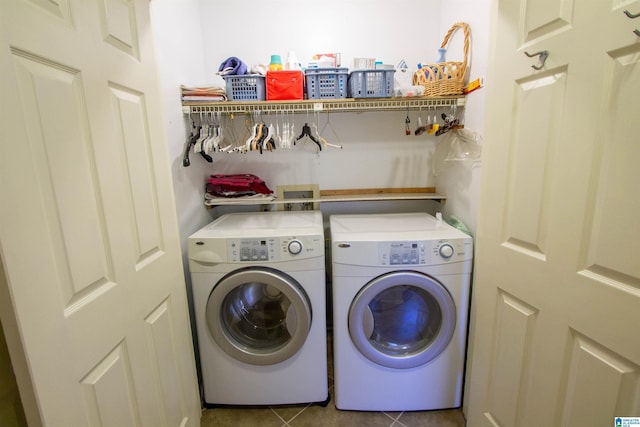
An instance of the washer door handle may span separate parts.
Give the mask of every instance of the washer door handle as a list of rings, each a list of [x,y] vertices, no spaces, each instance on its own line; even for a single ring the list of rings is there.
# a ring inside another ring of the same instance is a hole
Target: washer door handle
[[[291,336],[295,336],[294,335],[297,329],[297,316],[296,311],[293,305],[290,305],[288,309],[287,308],[286,319],[286,326],[287,330]]]
[[[362,327],[364,332],[364,336],[368,338],[372,336],[375,324],[373,314],[369,306],[367,305],[363,313],[362,323]]]

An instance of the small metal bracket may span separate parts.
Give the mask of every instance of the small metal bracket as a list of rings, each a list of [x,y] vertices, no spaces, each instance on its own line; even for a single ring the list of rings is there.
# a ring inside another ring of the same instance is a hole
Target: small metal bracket
[[[525,51],[524,53],[529,57],[532,57],[539,56],[539,61],[538,65],[532,65],[532,67],[536,70],[541,70],[544,66],[547,59],[549,55],[549,51],[545,50],[534,53],[532,55]]]
[[[624,10],[624,14],[630,19],[635,19],[639,17],[640,17],[640,12],[636,14],[632,14],[629,10]],[[634,29],[633,32],[637,37],[640,37],[640,30],[636,29]]]

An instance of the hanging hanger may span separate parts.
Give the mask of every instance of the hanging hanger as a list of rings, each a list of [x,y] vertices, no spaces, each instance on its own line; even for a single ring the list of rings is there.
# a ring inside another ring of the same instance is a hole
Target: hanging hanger
[[[265,149],[269,151],[273,151],[276,147],[273,138],[275,131],[273,124],[270,124],[267,128],[266,135],[260,147],[260,153],[262,154],[263,150]]]
[[[224,137],[224,130],[221,112],[217,112],[215,113],[216,117],[216,134],[215,138],[213,142],[213,149],[217,152],[220,148],[220,143],[223,141]]]
[[[293,113],[287,112],[286,117],[286,123],[283,123],[283,127],[286,131],[286,133],[283,137],[283,141],[285,148],[290,149],[292,148],[295,142],[295,121],[293,118]]]
[[[196,145],[197,141],[200,140],[202,132],[202,126],[196,126],[195,120],[191,116],[192,126],[189,138],[185,147],[183,155],[183,167],[187,167],[191,164],[189,156],[190,150],[191,152],[191,147]],[[213,159],[207,154],[203,152],[198,153],[208,162],[213,162]]]
[[[240,141],[236,133],[235,117],[235,113],[231,113],[227,116],[223,116],[227,122],[228,126],[226,126],[227,132],[229,136],[228,141],[229,139],[229,145],[226,149],[225,152],[231,153],[240,151],[238,150],[241,146]]]
[[[295,138],[294,129],[294,124],[289,116],[289,112],[287,111],[282,113],[281,117],[282,119],[282,125],[281,132],[279,138],[279,144],[280,148],[291,149]]]
[[[407,112],[405,120],[405,135],[411,135],[410,124],[411,121],[409,115],[409,108],[407,108]]]
[[[233,121],[233,113],[228,116],[225,116],[220,113],[217,113],[220,115],[221,135],[226,134],[228,129],[231,141],[236,141],[235,134],[233,127],[233,123],[231,123],[231,126],[227,127],[225,123],[227,119]],[[230,141],[225,147],[219,147],[219,151],[222,152],[227,153],[232,151],[233,145]],[[221,136],[221,141],[220,139],[219,144],[224,141],[225,137]]]
[[[201,151],[208,154],[213,150],[213,142],[215,138],[215,125],[213,121],[213,113],[211,113],[211,117],[210,122],[208,125],[208,134],[204,141],[202,141],[201,147]]]
[[[274,148],[281,143],[280,125],[278,119],[278,111],[276,111],[275,114],[275,125],[273,128],[273,134],[272,138],[274,142]],[[273,122],[269,125],[273,127]]]
[[[201,125],[200,136],[197,140],[194,145],[194,153],[198,153],[202,152],[202,144],[206,139],[208,137],[209,129],[208,125],[203,118],[202,111],[200,114],[200,123]]]
[[[342,145],[328,143],[325,138],[321,135],[325,130],[328,125],[331,130],[338,141],[339,139],[335,130],[331,124],[329,120],[329,112],[327,112],[327,120],[324,125],[321,132],[317,132],[317,126],[314,122],[314,129],[316,134],[318,138],[322,143],[325,147],[329,147],[343,149]],[[319,121],[319,114],[320,116],[319,112],[317,118]]]
[[[324,138],[318,133],[316,124],[314,122],[313,127],[314,125],[314,130],[316,134],[317,139],[321,142],[322,145],[326,147],[330,147],[342,149],[342,146],[340,145],[332,144],[326,141],[326,139]]]
[[[185,147],[183,155],[183,162],[182,160],[183,167],[190,167],[190,162],[189,155],[191,150],[191,146],[194,145],[199,138],[200,134],[201,127],[197,126],[195,121],[192,115],[190,113],[189,117],[191,121],[191,127],[190,134]]]
[[[260,123],[257,124],[256,129],[255,136],[252,140],[250,150],[259,150],[261,154],[266,150],[273,151],[276,147],[274,139],[275,129],[273,124],[267,125],[264,121],[260,113]]]
[[[294,142],[295,145],[295,141],[298,141],[306,136],[314,142],[318,147],[319,151],[321,151],[322,147],[320,141],[311,133],[311,129],[308,124],[309,114],[309,110],[307,110],[307,121],[303,126],[302,132],[301,133],[296,139]]]
[[[417,137],[418,136],[428,131],[428,126],[424,126],[422,120],[422,110],[421,112],[422,107],[420,107],[420,110],[418,118],[418,125],[414,133]]]
[[[250,136],[246,141],[245,144],[244,151],[250,151],[252,147],[253,142],[257,135],[258,129],[258,123],[255,123],[255,114],[251,114],[253,115],[251,117],[253,122],[253,126],[251,127]],[[247,124],[249,119],[247,118],[248,119],[244,122]]]
[[[441,116],[445,123],[437,130],[436,135],[438,136],[443,134],[453,129],[459,129],[464,128],[464,125],[461,125],[459,119],[455,117],[456,105],[452,103],[451,110],[450,114],[442,113]]]
[[[440,126],[438,122],[437,121],[437,117],[435,113],[434,113],[432,122],[431,119],[428,128],[428,134],[433,134],[437,132],[439,130]]]
[[[311,129],[308,124],[308,123],[304,122],[306,123],[303,125],[302,133],[296,138],[296,142],[306,136],[310,138],[318,147],[321,152],[322,148],[321,143],[311,132]]]
[[[263,135],[263,124],[261,123],[257,123],[256,126],[256,135],[251,144],[251,150],[254,151],[258,148],[258,144]]]

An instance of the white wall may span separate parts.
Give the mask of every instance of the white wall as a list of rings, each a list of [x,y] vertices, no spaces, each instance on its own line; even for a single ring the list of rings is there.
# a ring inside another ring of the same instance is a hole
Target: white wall
[[[445,216],[453,214],[458,217],[475,233],[477,223],[479,187],[481,166],[480,162],[468,162],[447,162],[445,167],[436,179],[436,186],[439,192],[447,195],[448,199],[444,210]],[[442,2],[440,20],[442,24],[461,21],[469,24],[471,37],[471,50],[469,59],[470,67],[469,80],[486,76],[489,42],[490,0],[450,0]],[[481,89],[466,96],[465,117],[464,123],[466,129],[476,132],[482,137],[484,130],[485,91]],[[462,34],[455,33],[448,48],[452,55],[462,53]],[[441,34],[446,34],[447,28],[441,28]],[[462,60],[462,58],[451,57],[450,60]]]
[[[280,54],[284,58],[287,52],[293,49],[301,62],[306,63],[315,52],[342,52],[343,65],[350,68],[354,57],[374,57],[387,63],[396,64],[401,58],[412,64],[429,59],[435,60],[440,36],[437,22],[440,1],[430,1],[429,11],[425,11],[425,2],[420,0],[328,0],[321,2],[301,2],[297,0],[245,0],[241,2],[215,2],[201,0],[207,72],[212,77],[222,60],[231,56],[237,56],[249,64],[260,63],[268,64],[271,54]]]
[[[185,169],[182,165],[182,154],[188,135],[187,121],[181,110],[180,95],[180,85],[195,85],[207,81],[205,70],[205,54],[200,23],[200,0],[152,0],[151,5],[152,22],[156,45],[158,68],[164,103],[164,110],[170,159],[174,182],[174,190],[181,233],[189,233],[197,230],[203,221],[210,221],[211,217],[202,206],[202,193],[203,183],[210,171],[203,162],[193,161],[191,167]]]
[[[190,168],[182,168],[182,154],[188,134],[185,118],[181,112],[180,89],[181,84],[191,85],[206,81],[204,70],[204,53],[202,41],[202,30],[200,26],[200,9],[198,0],[153,0],[150,5],[152,23],[156,47],[156,56],[163,101],[167,140],[173,178],[173,183],[180,237],[183,249],[183,264],[192,325],[194,321],[191,286],[185,244],[187,237],[212,219],[209,212],[203,207],[202,200],[203,183],[210,173],[204,164],[193,161]],[[195,341],[195,327],[192,332]]]

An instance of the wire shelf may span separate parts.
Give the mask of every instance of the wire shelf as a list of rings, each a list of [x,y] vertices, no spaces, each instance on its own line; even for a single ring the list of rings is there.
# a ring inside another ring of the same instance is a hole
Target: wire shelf
[[[466,99],[462,96],[418,98],[391,98],[357,99],[315,100],[287,101],[225,102],[209,103],[205,104],[183,103],[182,110],[184,114],[212,112],[228,113],[277,112],[305,113],[310,112],[352,112],[409,110],[460,107],[464,107]]]

